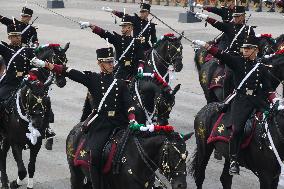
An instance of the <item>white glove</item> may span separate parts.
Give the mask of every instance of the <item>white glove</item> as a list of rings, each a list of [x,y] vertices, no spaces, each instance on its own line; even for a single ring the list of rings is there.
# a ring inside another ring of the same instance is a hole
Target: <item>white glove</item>
[[[37,67],[45,67],[46,63],[42,60],[39,59],[35,57],[31,60],[32,65],[36,66]]]
[[[261,34],[256,34],[255,37],[259,38],[260,36],[261,38]]]
[[[206,20],[208,17],[208,15],[201,13],[197,12],[195,15],[195,17],[199,18],[200,19]]]
[[[130,124],[133,125],[131,124],[137,125],[139,123],[134,119],[133,119],[129,121]]]
[[[144,74],[143,73],[143,68],[141,67],[138,68],[138,73]]]
[[[207,44],[206,43],[205,41],[197,40],[193,40],[192,42],[196,45],[203,47]]]
[[[87,28],[91,26],[90,22],[85,22],[81,21],[79,22],[80,24],[80,28],[83,29]]]
[[[114,10],[109,7],[102,7],[102,10],[106,12],[112,12]]]

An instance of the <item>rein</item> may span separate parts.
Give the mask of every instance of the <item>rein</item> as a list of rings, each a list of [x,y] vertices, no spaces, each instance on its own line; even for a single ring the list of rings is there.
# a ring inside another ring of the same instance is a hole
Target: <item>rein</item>
[[[181,174],[187,175],[186,174],[188,173],[175,170],[178,168],[182,161],[185,161],[187,157],[187,150],[183,155],[175,145],[175,143],[171,143],[166,139],[163,144],[161,163],[161,168],[151,159],[145,151],[137,137],[134,137],[134,141],[138,150],[139,154],[141,158],[148,168],[160,183],[163,187],[167,188],[167,186],[163,183],[159,177],[155,172],[156,169],[166,177],[171,184],[173,178],[169,175],[172,174],[177,176]],[[169,153],[169,146],[172,146],[176,152],[180,155],[180,158],[177,164],[175,165],[173,171],[169,165],[169,161],[168,157]]]

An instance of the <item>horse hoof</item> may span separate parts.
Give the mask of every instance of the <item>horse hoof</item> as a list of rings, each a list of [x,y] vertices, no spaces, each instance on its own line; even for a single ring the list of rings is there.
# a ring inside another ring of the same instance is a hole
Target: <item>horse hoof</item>
[[[16,189],[20,187],[20,185],[18,185],[16,180],[12,181],[10,184],[10,188],[12,189]]]
[[[26,189],[34,189],[32,188],[26,187],[28,188]]]

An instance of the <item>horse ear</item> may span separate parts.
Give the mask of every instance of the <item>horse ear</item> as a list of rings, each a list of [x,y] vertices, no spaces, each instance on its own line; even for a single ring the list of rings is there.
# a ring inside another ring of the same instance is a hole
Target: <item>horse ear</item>
[[[176,86],[175,87],[173,90],[171,94],[174,96],[180,89],[181,84],[179,84]]]
[[[184,35],[184,31],[180,34],[183,34],[179,36],[178,39],[180,41]]]
[[[195,132],[190,132],[192,133],[189,133],[185,135],[184,135],[183,139],[185,140],[183,141],[186,141],[192,137],[194,133]]]
[[[69,49],[70,43],[69,41],[68,43],[66,43],[65,47],[63,49],[64,53],[65,52]]]

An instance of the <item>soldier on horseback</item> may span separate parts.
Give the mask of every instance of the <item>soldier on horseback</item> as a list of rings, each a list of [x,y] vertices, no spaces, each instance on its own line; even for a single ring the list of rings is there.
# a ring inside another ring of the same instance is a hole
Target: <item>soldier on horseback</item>
[[[1,110],[5,109],[5,101],[13,94],[14,94],[20,85],[23,79],[26,75],[30,74],[30,70],[34,67],[30,62],[35,56],[34,48],[26,47],[22,45],[22,36],[21,38],[22,29],[20,25],[17,24],[7,25],[8,38],[10,41],[10,45],[2,41],[2,44],[0,44],[0,54],[3,57],[6,68],[1,76],[0,81],[0,108]],[[55,133],[50,129],[48,127],[45,138],[55,137]]]
[[[229,147],[231,164],[230,162],[230,175],[239,174],[239,165],[238,161],[240,148],[244,131],[244,127],[249,117],[254,109],[261,110],[269,108],[267,101],[268,98],[270,103],[275,96],[270,80],[269,81],[270,76],[266,67],[257,59],[258,47],[258,43],[257,39],[253,36],[247,38],[245,42],[241,47],[242,56],[237,55],[237,56],[227,53],[202,41],[193,41],[198,45],[203,46],[214,56],[219,59],[222,64],[226,64],[228,67],[232,69],[234,78],[234,84],[237,88],[236,95],[231,105],[231,116],[232,128],[233,132],[231,137]],[[246,77],[248,79],[243,79]]]
[[[120,25],[122,28],[122,35],[120,35],[115,32],[113,34],[95,25],[88,22],[81,22],[81,28],[83,29],[89,27],[98,35],[102,38],[106,39],[109,43],[113,44],[116,52],[116,61],[118,62],[115,66],[115,77],[120,79],[129,80],[138,73],[137,71],[140,64],[144,64],[144,54],[140,39],[134,38],[132,37],[133,25],[132,20],[128,17],[124,16]]]
[[[37,47],[39,43],[38,40],[37,32],[36,30],[37,28],[31,24],[29,24],[33,14],[33,10],[26,7],[23,7],[21,15],[21,19],[20,21],[16,19],[10,19],[6,17],[0,15],[0,22],[8,27],[10,25],[14,24],[19,26],[22,38],[22,41],[23,45],[30,46],[30,43],[32,47],[33,46]]]
[[[82,72],[59,65],[47,63],[38,59],[33,62],[37,67],[45,67],[58,74],[62,74],[77,82],[78,82],[86,86],[94,100],[94,104],[95,108],[83,125],[83,131],[88,132],[87,145],[90,149],[91,155],[91,169],[90,169],[92,184],[94,189],[99,189],[100,187],[101,160],[102,151],[104,146],[114,129],[119,127],[126,128],[129,122],[132,123],[136,123],[134,113],[135,109],[132,105],[132,102],[128,88],[124,80],[115,79],[113,72],[114,66],[114,57],[113,50],[110,46],[110,48],[97,49],[97,62],[101,71],[100,73],[90,72]]]
[[[148,18],[150,11],[151,5],[146,3],[141,3],[140,10],[140,15],[139,17],[136,13],[133,17],[127,14],[124,16],[127,17],[132,21],[133,25],[133,35],[134,37],[138,37],[142,40],[141,41],[144,51],[148,51],[157,41],[156,31],[155,26],[157,24],[152,23]],[[115,15],[120,18],[123,18],[124,14],[123,12],[115,11],[108,7],[103,7],[104,11],[113,13]],[[146,28],[142,35],[141,34],[144,29],[145,28]],[[151,41],[151,46],[150,44]]]
[[[208,17],[208,15],[201,13],[195,13],[198,18],[206,20],[209,23],[214,27],[223,32],[227,36],[229,40],[225,47],[226,50],[232,52],[236,53],[240,53],[240,49],[248,35],[255,36],[255,33],[252,26],[250,26],[246,25],[245,14],[245,7],[243,6],[236,6],[234,7],[233,16],[233,22],[226,23],[224,22],[220,22],[212,18]]]

